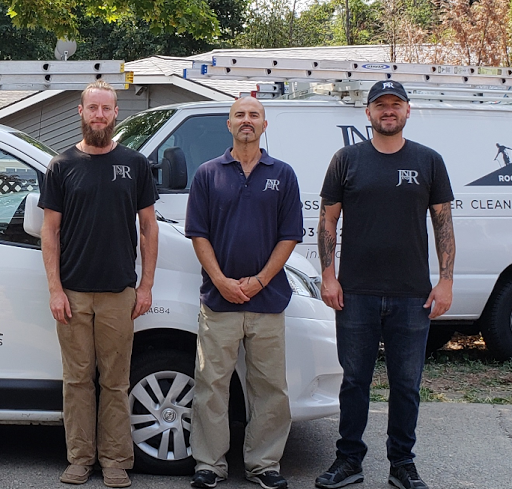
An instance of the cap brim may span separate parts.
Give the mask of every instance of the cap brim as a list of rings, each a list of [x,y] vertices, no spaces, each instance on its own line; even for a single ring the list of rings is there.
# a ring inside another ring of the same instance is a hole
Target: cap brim
[[[391,91],[386,91],[386,92],[378,94],[372,98],[368,98],[367,104],[368,102],[368,104],[373,102],[382,96],[387,95],[393,95],[397,97],[406,102],[410,102],[409,101],[408,97],[402,94]]]

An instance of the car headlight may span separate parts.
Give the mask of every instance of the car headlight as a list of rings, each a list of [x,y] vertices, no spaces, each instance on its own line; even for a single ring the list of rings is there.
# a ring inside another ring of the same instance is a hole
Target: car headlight
[[[284,268],[286,273],[288,281],[291,287],[293,293],[298,295],[317,299],[321,299],[319,285],[321,281],[320,277],[311,278],[304,273],[286,264]]]

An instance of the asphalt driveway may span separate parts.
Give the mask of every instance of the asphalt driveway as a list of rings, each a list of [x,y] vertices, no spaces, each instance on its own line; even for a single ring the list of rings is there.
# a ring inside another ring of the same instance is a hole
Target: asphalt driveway
[[[512,485],[512,406],[452,403],[424,403],[421,407],[416,450],[416,462],[420,474],[432,489],[510,489]],[[58,478],[66,465],[62,427],[18,426],[0,426],[0,489],[56,489],[73,487],[59,482]],[[314,488],[314,478],[330,465],[334,457],[337,423],[336,416],[316,421],[294,423],[282,463],[282,473],[288,478],[290,488]],[[385,448],[387,403],[372,403],[366,438],[369,449],[364,465],[365,483],[348,486],[360,489],[389,489],[387,482],[388,465]],[[233,431],[232,448],[228,458],[230,465],[230,479],[217,485],[219,489],[255,489],[259,486],[244,480],[241,453],[243,431],[239,428]],[[156,489],[184,489],[190,487],[190,477],[166,477],[132,473],[133,488]],[[82,487],[89,489],[104,488],[100,472],[96,472],[89,482]]]

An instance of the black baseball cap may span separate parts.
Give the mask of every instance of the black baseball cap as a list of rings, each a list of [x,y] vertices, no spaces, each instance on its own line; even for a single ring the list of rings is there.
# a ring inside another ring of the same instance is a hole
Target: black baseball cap
[[[384,95],[390,94],[398,97],[404,101],[409,102],[409,97],[408,99],[407,93],[402,84],[396,81],[392,80],[387,80],[385,81],[380,81],[374,84],[371,88],[368,94],[368,98],[367,103],[369,104]]]

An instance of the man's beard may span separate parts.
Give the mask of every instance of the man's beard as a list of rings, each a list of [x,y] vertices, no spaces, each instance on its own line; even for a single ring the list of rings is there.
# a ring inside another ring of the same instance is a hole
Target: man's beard
[[[398,117],[394,126],[389,128],[384,128],[384,125],[378,120],[370,116],[370,120],[372,127],[374,131],[385,136],[394,136],[402,131],[406,124],[406,118]]]
[[[112,143],[112,137],[115,125],[115,119],[108,125],[105,128],[96,130],[92,128],[90,124],[86,123],[82,117],[82,122],[81,124],[83,136],[86,145],[100,148],[104,148],[108,146]]]

